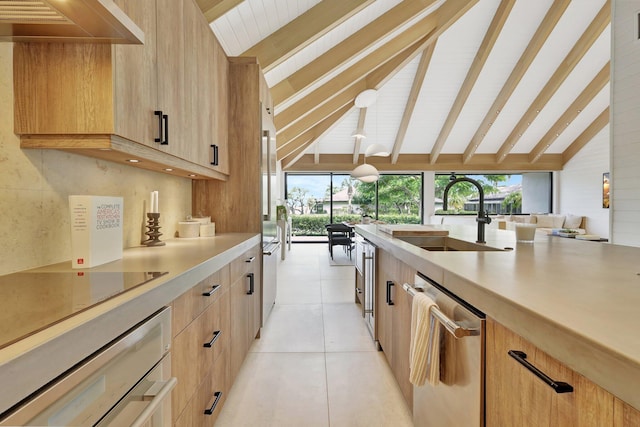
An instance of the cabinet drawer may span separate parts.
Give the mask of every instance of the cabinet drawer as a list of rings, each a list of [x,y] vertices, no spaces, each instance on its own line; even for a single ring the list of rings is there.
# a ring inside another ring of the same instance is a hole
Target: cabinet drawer
[[[174,427],[189,427],[210,426],[214,425],[225,401],[230,387],[228,376],[229,371],[228,366],[229,360],[227,351],[225,350],[212,366],[210,371],[205,375],[196,392],[190,400],[183,411],[175,421]]]
[[[219,298],[219,296],[228,290],[230,285],[229,274],[229,266],[227,265],[203,280],[197,284],[192,288],[173,301],[172,306],[173,315],[172,320],[172,331],[174,336],[181,332],[186,326],[202,313],[202,311]]]
[[[531,343],[491,319],[487,319],[486,340],[486,418],[487,426],[515,425],[576,426],[597,426],[612,425],[614,396],[536,347]],[[572,392],[557,392],[529,369],[508,354],[511,349],[526,354],[526,361],[556,382],[562,381],[572,385]]]
[[[262,255],[257,246],[252,248],[231,262],[230,269],[231,280],[234,284],[242,275],[252,272],[256,273],[260,270],[256,267],[260,265]]]
[[[178,380],[172,399],[172,414],[180,414],[191,397],[211,368],[228,348],[230,340],[230,305],[229,292],[225,290],[205,311],[192,322],[179,334],[173,339],[172,360],[172,373]]]

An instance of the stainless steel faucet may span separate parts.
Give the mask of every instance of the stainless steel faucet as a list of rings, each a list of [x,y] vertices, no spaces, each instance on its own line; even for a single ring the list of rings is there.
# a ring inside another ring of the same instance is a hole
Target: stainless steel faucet
[[[488,214],[484,212],[484,192],[479,182],[470,178],[464,177],[460,177],[456,178],[454,174],[452,174],[449,182],[444,190],[443,201],[443,210],[447,211],[448,203],[448,192],[452,186],[459,182],[468,182],[474,185],[478,189],[479,195],[479,205],[478,214],[476,220],[477,224],[477,243],[485,243],[485,225],[491,223],[491,219]]]

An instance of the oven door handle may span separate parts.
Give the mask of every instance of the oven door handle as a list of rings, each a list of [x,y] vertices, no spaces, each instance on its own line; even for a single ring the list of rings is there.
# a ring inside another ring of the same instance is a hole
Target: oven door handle
[[[143,427],[151,417],[176,385],[178,380],[174,377],[173,377],[166,381],[157,381],[149,388],[150,392],[144,394],[145,396],[154,397],[151,401],[134,421],[131,425],[131,427]],[[159,388],[157,392],[155,390]]]

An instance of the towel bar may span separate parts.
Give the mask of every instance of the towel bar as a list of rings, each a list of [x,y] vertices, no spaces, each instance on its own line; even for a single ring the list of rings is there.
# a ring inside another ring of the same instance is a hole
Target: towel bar
[[[478,336],[482,332],[477,328],[465,328],[449,318],[436,307],[434,306],[430,308],[430,312],[445,328],[449,332],[456,338],[461,338],[467,336]],[[418,292],[423,292],[406,283],[401,286],[409,295],[414,296]]]

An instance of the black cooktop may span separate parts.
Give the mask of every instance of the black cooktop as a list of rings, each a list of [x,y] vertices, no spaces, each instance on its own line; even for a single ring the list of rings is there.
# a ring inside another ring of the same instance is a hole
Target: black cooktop
[[[26,272],[0,276],[0,348],[4,347],[99,303],[150,281],[168,272],[99,272],[75,271],[73,272]]]

